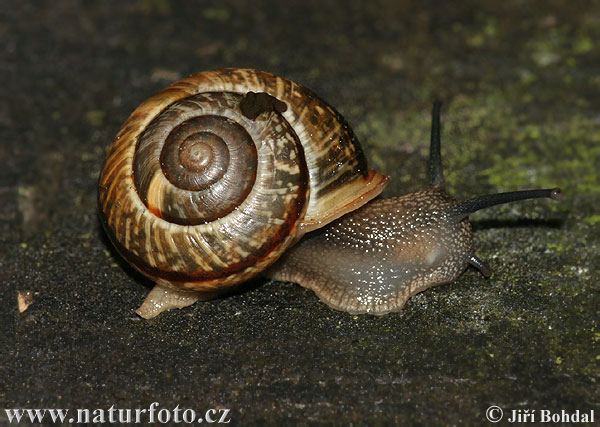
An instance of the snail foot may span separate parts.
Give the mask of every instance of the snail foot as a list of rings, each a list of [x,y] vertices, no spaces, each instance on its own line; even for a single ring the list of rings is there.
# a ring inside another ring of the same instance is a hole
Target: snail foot
[[[154,318],[164,311],[177,308],[183,308],[191,305],[201,299],[205,299],[203,294],[197,292],[180,290],[158,284],[156,284],[146,297],[143,303],[135,312],[140,316],[146,319]]]

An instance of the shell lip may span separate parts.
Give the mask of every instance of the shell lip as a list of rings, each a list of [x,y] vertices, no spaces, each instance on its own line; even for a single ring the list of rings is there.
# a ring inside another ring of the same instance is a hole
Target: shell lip
[[[384,190],[388,183],[389,177],[380,173],[370,168],[368,174],[364,181],[361,181],[359,185],[363,186],[365,190],[355,199],[322,216],[317,219],[305,221],[299,224],[299,232],[300,236],[311,231],[318,229],[339,218],[346,214],[359,208],[378,196]]]

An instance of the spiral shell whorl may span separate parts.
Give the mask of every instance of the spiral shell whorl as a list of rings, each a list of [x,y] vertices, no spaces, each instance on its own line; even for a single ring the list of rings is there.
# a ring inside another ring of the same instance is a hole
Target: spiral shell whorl
[[[138,193],[148,208],[158,216],[170,222],[185,225],[194,225],[206,223],[229,214],[246,199],[255,181],[257,172],[257,151],[253,138],[259,139],[264,126],[246,120],[235,110],[241,99],[240,95],[228,93],[204,93],[174,103],[153,120],[138,140],[134,162],[134,179]]]
[[[134,144],[130,141],[127,147],[111,150],[100,180],[100,200],[103,222],[117,248],[137,268],[150,277],[183,287],[207,289],[244,280],[272,263],[295,237],[298,219],[305,213],[308,178],[302,151],[293,131],[281,116],[276,114],[254,121],[245,118],[235,109],[242,95],[227,93],[204,93],[172,104],[154,118]],[[224,169],[211,178],[213,184],[191,185],[201,189],[185,188],[187,184],[165,174],[173,165],[166,161],[170,144],[175,144],[176,169],[202,169],[202,165],[192,162],[186,167],[178,163],[187,143],[198,135],[202,136],[201,145],[222,141],[229,154]],[[181,136],[183,141],[171,142]],[[122,136],[115,144],[121,144]]]

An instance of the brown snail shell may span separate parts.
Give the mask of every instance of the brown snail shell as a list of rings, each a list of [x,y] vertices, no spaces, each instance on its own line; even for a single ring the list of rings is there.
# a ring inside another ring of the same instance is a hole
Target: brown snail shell
[[[173,84],[144,102],[130,115],[110,147],[100,175],[98,200],[101,221],[111,240],[122,256],[138,270],[162,286],[181,289],[214,293],[255,276],[270,265],[306,232],[316,229],[361,206],[379,194],[387,184],[387,177],[369,168],[356,137],[340,115],[312,92],[291,81],[265,72],[246,69],[225,69],[196,74]]]

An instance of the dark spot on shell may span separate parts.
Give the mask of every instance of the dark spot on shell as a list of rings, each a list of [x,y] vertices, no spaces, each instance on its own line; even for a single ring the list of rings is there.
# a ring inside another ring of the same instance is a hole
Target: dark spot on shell
[[[287,106],[285,102],[281,101],[265,92],[261,92],[257,93],[249,91],[240,102],[239,106],[242,114],[252,121],[264,112],[275,112],[282,113],[287,110]]]

